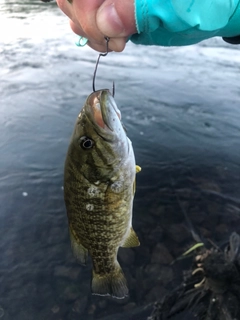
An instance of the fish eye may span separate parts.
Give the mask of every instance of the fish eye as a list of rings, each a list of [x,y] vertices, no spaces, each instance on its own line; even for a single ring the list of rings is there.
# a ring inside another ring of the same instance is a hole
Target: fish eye
[[[94,143],[94,141],[90,138],[86,136],[84,136],[80,138],[80,145],[83,149],[87,150],[85,149],[91,149],[93,147]]]

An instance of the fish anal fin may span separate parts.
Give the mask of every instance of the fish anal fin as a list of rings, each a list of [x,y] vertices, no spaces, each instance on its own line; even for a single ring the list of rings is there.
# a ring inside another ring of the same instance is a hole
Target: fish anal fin
[[[112,272],[107,274],[96,274],[93,269],[92,288],[92,294],[94,295],[107,296],[111,296],[118,299],[123,299],[128,296],[128,291],[127,282],[124,275],[122,270],[118,262],[116,260],[116,263],[114,267]]]
[[[71,229],[72,228],[69,228],[69,232],[70,236],[71,245],[73,253],[73,254],[79,263],[83,265],[86,265],[88,257],[88,251],[80,242],[74,235],[74,234]]]
[[[125,242],[120,246],[122,247],[126,247],[124,248],[131,247],[135,247],[140,245],[139,239],[138,238],[135,232],[131,226],[130,231],[126,239],[125,238]]]

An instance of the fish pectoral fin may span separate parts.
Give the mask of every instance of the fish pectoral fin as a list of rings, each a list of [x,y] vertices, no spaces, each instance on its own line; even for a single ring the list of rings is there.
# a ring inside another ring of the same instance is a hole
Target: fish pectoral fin
[[[128,296],[128,291],[127,282],[124,275],[122,270],[118,262],[116,260],[116,263],[113,269],[113,271],[107,274],[97,274],[93,269],[92,288],[92,294],[96,295],[105,296],[111,296],[118,299],[123,299]]]
[[[71,232],[71,228],[69,228],[70,237],[71,245],[73,253],[73,254],[80,264],[81,263],[82,265],[86,265],[88,257],[88,251],[75,237],[72,231]]]
[[[140,172],[142,170],[140,166],[136,165],[136,173]]]
[[[131,226],[130,231],[130,233],[129,234],[125,240],[125,241],[121,247],[126,247],[124,248],[131,247],[135,247],[140,245],[140,243],[138,238],[135,232]]]
[[[133,194],[135,194],[136,188],[136,178],[133,183]],[[137,165],[136,166],[136,173],[137,173],[141,171],[141,167]]]

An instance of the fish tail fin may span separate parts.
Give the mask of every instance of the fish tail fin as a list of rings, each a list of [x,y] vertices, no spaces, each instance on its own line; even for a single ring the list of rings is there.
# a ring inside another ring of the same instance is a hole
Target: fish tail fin
[[[111,296],[118,299],[122,299],[128,296],[128,291],[127,282],[122,270],[118,262],[116,261],[115,265],[112,272],[105,274],[97,274],[93,269],[92,290],[92,294],[96,295],[107,296]]]

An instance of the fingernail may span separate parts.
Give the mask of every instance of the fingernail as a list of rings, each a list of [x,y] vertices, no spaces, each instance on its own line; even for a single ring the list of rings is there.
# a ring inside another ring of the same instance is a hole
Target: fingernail
[[[115,4],[110,4],[112,5],[101,6],[97,14],[97,23],[98,27],[103,34],[110,37],[125,36],[125,32],[124,34],[125,29],[123,24],[115,8]]]

